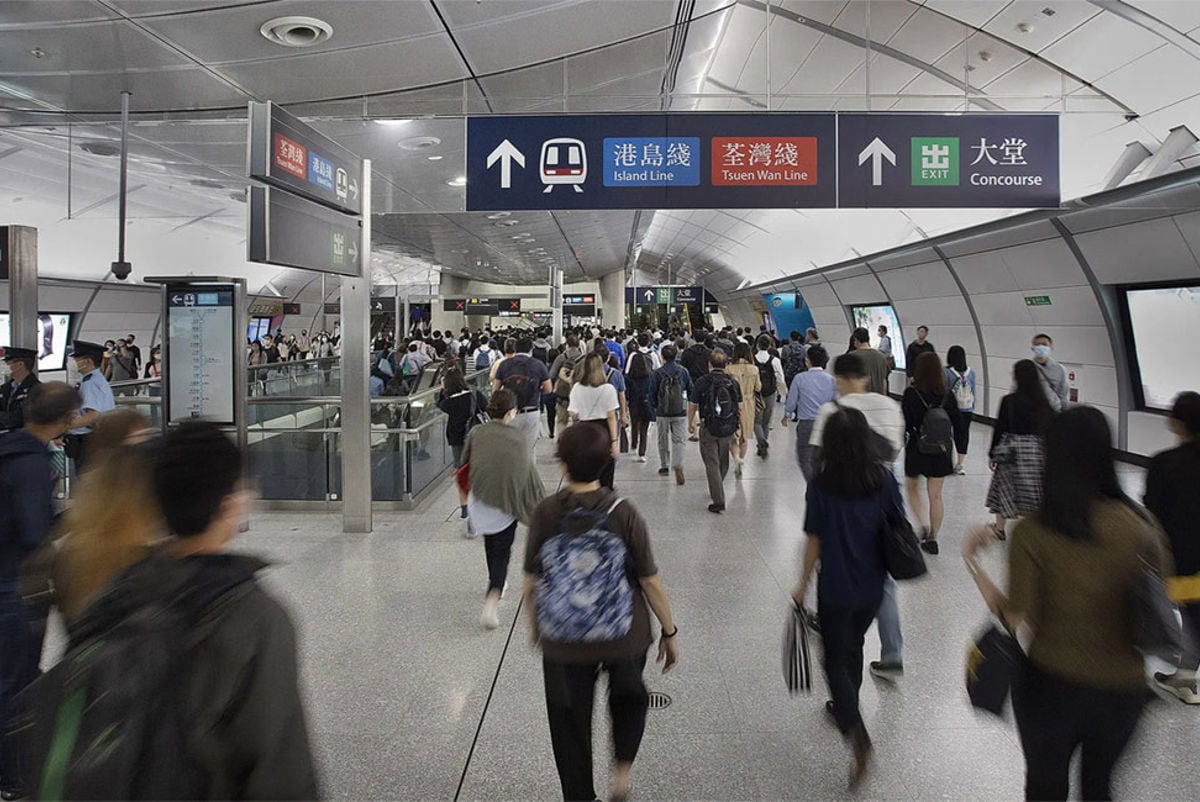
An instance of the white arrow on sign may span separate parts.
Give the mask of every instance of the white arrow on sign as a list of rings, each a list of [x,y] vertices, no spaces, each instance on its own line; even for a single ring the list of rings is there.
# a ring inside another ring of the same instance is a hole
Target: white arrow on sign
[[[507,138],[488,155],[486,166],[489,170],[498,160],[500,164],[500,188],[505,189],[511,188],[511,168],[514,161],[523,169],[526,163],[524,156]]]
[[[352,240],[348,248],[349,253],[353,262],[357,262],[358,248],[356,244]]]
[[[349,191],[353,198],[357,200],[359,191],[358,187],[357,180],[352,177],[349,184]]]
[[[172,303],[175,305],[181,305],[183,300],[181,295],[173,295],[172,298]]]
[[[892,166],[896,166],[896,154],[877,136],[859,155],[858,164],[863,165],[868,159],[872,160],[872,186],[882,186],[883,180],[883,160],[887,160]]]
[[[650,289],[647,289],[644,296],[648,302],[653,302],[656,296],[654,290]]]

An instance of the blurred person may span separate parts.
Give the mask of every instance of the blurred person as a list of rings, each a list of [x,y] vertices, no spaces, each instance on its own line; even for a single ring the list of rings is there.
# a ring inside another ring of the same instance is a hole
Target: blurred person
[[[162,519],[153,495],[154,451],[142,445],[154,435],[147,418],[133,408],[123,408],[100,416],[92,436],[88,469],[81,477],[72,505],[63,516],[63,534],[54,568],[55,602],[68,623],[75,621],[108,583],[122,571],[146,556],[150,547],[163,533]]]
[[[512,425],[525,434],[527,442],[527,448],[532,458],[541,435],[541,403],[543,394],[554,391],[549,372],[544,362],[532,356],[533,341],[524,335],[514,343],[514,352],[498,365],[492,381],[493,391],[503,387],[515,395],[518,413]]]
[[[494,388],[498,369],[502,363],[511,357],[516,353],[517,339],[508,336],[503,342],[502,352],[499,358],[492,361],[489,373],[489,379],[492,383]]]
[[[134,334],[128,334],[125,339],[126,348],[134,361],[134,377],[140,374],[143,364],[142,351],[135,343],[136,338]]]
[[[302,329],[296,340],[297,359],[302,360],[308,359],[310,355],[311,345],[309,335],[307,329]]]
[[[1171,572],[1163,534],[1122,491],[1116,474],[1109,425],[1102,412],[1090,407],[1074,407],[1050,419],[1046,428],[1046,467],[1039,510],[1015,526],[1008,556],[1008,593],[996,586],[978,561],[978,551],[997,538],[989,526],[972,529],[963,545],[963,558],[990,610],[1028,645],[1026,662],[1012,688],[1014,713],[1026,764],[1025,798],[1033,800],[1067,800],[1072,756],[1081,750],[1081,799],[1112,800],[1112,773],[1137,727],[1146,697],[1143,655],[1135,648],[1135,599],[1146,565],[1166,576]]]
[[[790,389],[794,380],[795,376],[807,369],[804,360],[806,349],[803,339],[803,335],[797,330],[792,330],[789,334],[788,341],[781,349],[780,355],[784,376],[784,386]]]
[[[753,430],[757,443],[757,455],[761,458],[768,457],[770,428],[775,412],[775,406],[778,396],[787,391],[782,364],[779,356],[775,351],[773,338],[765,333],[758,336],[755,344],[757,351],[754,357],[754,362],[760,376],[760,391],[756,397],[756,411]]]
[[[814,425],[822,406],[835,400],[837,396],[835,377],[824,369],[828,366],[828,354],[822,346],[815,345],[807,349],[805,356],[805,370],[794,375],[785,403],[785,413],[780,425],[787,427],[789,419],[796,423],[796,459],[807,483],[813,479],[812,455],[813,447],[811,441]]]
[[[1040,332],[1033,338],[1031,349],[1034,355],[1034,363],[1038,366],[1039,376],[1052,410],[1056,412],[1066,409],[1069,403],[1070,382],[1065,368],[1052,358],[1053,341],[1049,335]]]
[[[740,341],[732,347],[733,357],[732,363],[726,369],[726,373],[738,383],[744,403],[740,405],[741,419],[738,433],[731,444],[731,455],[733,459],[735,477],[742,478],[749,440],[753,435],[756,413],[756,399],[762,388],[760,373],[754,362],[750,346]]]
[[[710,495],[712,501],[708,508],[711,513],[720,514],[725,510],[724,480],[727,475],[733,443],[741,429],[744,418],[743,408],[745,403],[740,384],[726,373],[726,360],[724,352],[714,348],[709,357],[711,369],[694,383],[688,406],[688,434],[698,437]],[[753,375],[757,381],[757,370]]]
[[[552,364],[550,370],[550,377],[553,384],[556,401],[557,424],[561,428],[567,424],[568,416],[569,397],[575,380],[575,372],[582,363],[584,352],[577,334],[570,333],[566,336],[564,347]]]
[[[877,349],[888,360],[889,372],[894,366],[894,361],[892,341],[886,325],[880,324],[877,330],[879,341]]]
[[[262,337],[262,345],[264,356],[265,364],[277,364],[280,360],[280,356],[275,337],[269,334]]]
[[[953,473],[954,432],[960,427],[957,403],[947,389],[944,369],[937,353],[923,352],[919,356],[911,385],[905,390],[901,405],[906,427],[906,441],[904,465],[906,494],[908,505],[920,527],[921,549],[932,555],[939,554],[938,538],[945,513],[943,495],[944,479]],[[929,504],[923,506],[920,495],[920,480],[923,476]],[[938,425],[939,421],[945,424],[944,431]],[[942,449],[935,453],[932,448]]]
[[[869,333],[867,329],[860,327],[853,332],[850,339],[850,351],[858,354],[862,361],[868,377],[868,391],[888,396],[889,388],[888,381],[890,370],[886,356],[876,349],[871,347]]]
[[[145,379],[159,379],[162,375],[162,354],[160,345],[156,345],[151,349],[149,361],[146,363],[142,378]]]
[[[554,439],[558,413],[557,383],[552,373],[549,372],[549,366],[554,364],[559,356],[559,350],[551,344],[546,353],[547,358],[546,362],[552,388],[551,392],[541,394],[541,412],[546,415],[547,431],[550,439]]]
[[[451,449],[454,468],[459,468],[463,463],[463,451],[467,435],[475,423],[477,414],[487,409],[487,400],[478,392],[470,389],[461,371],[453,367],[446,370],[443,376],[442,386],[435,398],[435,405],[448,416],[445,431],[446,440]],[[467,496],[460,488],[460,518],[465,519],[469,517]]]
[[[42,614],[22,596],[18,583],[26,558],[48,543],[54,523],[53,493],[55,474],[49,445],[65,431],[75,416],[81,400],[75,389],[62,382],[49,382],[34,386],[29,394],[22,428],[0,434],[0,721],[7,728],[12,698],[38,676],[44,630],[35,619]],[[21,762],[13,749],[18,745],[15,739],[0,738],[0,792],[5,800],[20,798],[33,789],[25,786],[32,780],[22,775]]]
[[[40,382],[34,371],[37,357],[37,350],[8,346],[4,350],[3,360],[10,373],[9,378],[0,388],[0,431],[23,428],[25,421],[24,410],[31,392]]]
[[[614,754],[607,799],[622,800],[628,797],[632,769],[645,731],[649,697],[642,675],[653,636],[649,614],[652,610],[661,628],[657,659],[666,674],[678,663],[678,630],[654,560],[646,524],[634,506],[601,485],[599,479],[611,457],[610,443],[600,427],[577,425],[562,431],[556,448],[567,486],[538,505],[526,544],[524,594],[534,643],[541,645],[547,713],[556,765],[565,801],[597,799],[594,785],[592,739],[595,686],[600,672],[606,672]],[[582,563],[596,566],[587,574],[573,568]]]
[[[638,347],[630,353],[626,365],[625,377],[627,402],[631,424],[630,437],[630,449],[638,452],[638,462],[645,463],[648,444],[648,429],[653,415],[649,396],[652,376],[659,355],[649,349],[650,337],[644,333],[637,338]]]
[[[954,438],[957,457],[954,471],[958,475],[965,475],[965,461],[968,451],[971,425],[976,404],[976,377],[974,372],[966,363],[965,348],[954,344],[947,353],[946,378],[948,390],[954,398],[959,414],[954,420],[955,424]]]
[[[617,393],[619,407],[618,416],[618,431],[628,428],[630,420],[628,406],[627,384],[624,372],[617,366],[615,356],[611,355],[603,341],[595,345],[595,352],[604,360],[604,369],[607,379],[613,386]]]
[[[680,350],[677,345],[667,344],[660,349],[664,364],[652,374],[648,394],[651,410],[651,416],[656,426],[660,463],[659,476],[668,476],[673,469],[677,485],[685,484],[684,472],[685,444],[687,437],[687,399],[691,394],[693,385],[690,373],[677,362]]]
[[[604,356],[598,352],[587,355],[576,372],[576,382],[571,391],[568,412],[573,422],[589,422],[607,430],[611,443],[610,449],[612,460],[601,472],[599,479],[603,487],[611,489],[614,483],[615,463],[619,453],[619,400],[616,389],[605,374]]]
[[[252,367],[266,364],[266,356],[262,346],[261,340],[256,340],[251,343],[248,358],[248,364]]]
[[[111,369],[109,379],[114,382],[126,382],[136,380],[138,377],[136,361],[124,340],[118,340],[110,364]]]
[[[111,362],[116,350],[116,344],[115,340],[106,340],[103,347],[103,352],[97,366],[106,380],[112,381],[112,367]]]
[[[411,394],[416,388],[421,373],[433,359],[421,348],[421,344],[417,341],[411,341],[408,346],[407,350],[396,366],[396,370],[401,378],[404,394]]]
[[[930,352],[937,352],[932,343],[927,340],[928,326],[922,325],[917,327],[916,339],[908,344],[906,351],[906,372],[910,382],[915,374],[917,361],[921,353]]]
[[[710,357],[716,339],[698,336],[698,340],[681,352],[680,363],[690,374],[693,384],[708,372]],[[696,333],[700,335],[701,331]]]
[[[492,394],[487,411],[491,421],[473,429],[468,436],[462,454],[463,463],[470,466],[468,506],[471,525],[474,532],[483,537],[489,578],[483,611],[480,620],[482,626],[490,630],[499,627],[498,606],[506,585],[510,558],[518,521],[529,527],[535,510],[546,494],[521,430],[512,424],[518,414],[516,396],[509,390],[501,387]]]
[[[86,466],[89,437],[96,422],[101,415],[114,409],[115,405],[112,391],[107,381],[99,369],[99,364],[105,349],[101,345],[76,339],[73,344],[73,355],[80,378],[78,387],[82,401],[82,406],[64,442],[65,455],[74,461],[76,472],[82,472]]]
[[[1045,458],[1043,438],[1046,427],[1054,413],[1041,383],[1037,366],[1032,360],[1020,360],[1014,366],[1014,390],[1002,398],[995,421],[989,453],[989,467],[993,472],[986,499],[987,508],[996,516],[992,528],[997,537],[1004,539],[1006,520],[1033,514],[1041,505]]]
[[[1172,553],[1175,572],[1167,581],[1171,599],[1180,605],[1187,634],[1178,665],[1173,672],[1155,672],[1154,677],[1157,686],[1188,704],[1200,704],[1196,676],[1200,663],[1200,525],[1200,438],[1200,394],[1193,392],[1179,393],[1174,402],[1168,424],[1180,442],[1178,446],[1154,455],[1147,474],[1144,504],[1165,530]]]
[[[822,451],[813,480],[807,486],[804,530],[807,536],[800,581],[792,599],[802,608],[814,567],[820,562],[817,585],[817,610],[820,623],[824,666],[832,700],[827,706],[844,738],[851,743],[855,761],[850,778],[850,788],[858,786],[866,772],[873,750],[858,705],[863,673],[863,648],[865,635],[882,604],[886,575],[880,538],[885,508],[891,504],[902,506],[899,487],[892,473],[879,463],[871,446],[872,432],[863,413],[847,406],[836,410],[825,420]]]

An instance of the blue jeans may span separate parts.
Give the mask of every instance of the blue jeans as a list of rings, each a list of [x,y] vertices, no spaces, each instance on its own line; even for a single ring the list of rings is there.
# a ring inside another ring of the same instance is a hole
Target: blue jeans
[[[881,653],[880,660],[884,663],[902,663],[903,651],[903,639],[901,631],[900,616],[897,601],[897,587],[895,582],[890,576],[885,578],[883,599],[876,615],[881,645]]]

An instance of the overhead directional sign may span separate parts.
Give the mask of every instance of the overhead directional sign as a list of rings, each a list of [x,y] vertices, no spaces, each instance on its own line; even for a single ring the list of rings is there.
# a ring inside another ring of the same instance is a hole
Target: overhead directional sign
[[[831,114],[686,114],[511,116],[468,118],[467,175],[467,210],[538,209],[832,207],[836,199],[835,117]]]
[[[955,207],[1056,207],[1060,204],[1058,116],[1010,114],[678,114],[468,117],[466,209],[473,211],[555,209]]]
[[[249,216],[248,259],[253,262],[301,268],[350,276],[362,276],[359,248],[362,232],[359,218],[343,214],[271,187],[251,186],[249,200]]]
[[[625,300],[627,304],[645,306],[658,304],[669,305],[681,305],[689,303],[701,303],[704,293],[703,288],[698,286],[639,286],[639,287],[626,287]]]
[[[949,208],[1026,208],[1059,206],[1059,121],[1057,115],[983,114],[953,115],[913,114],[838,114],[839,206],[883,208],[924,207]]]
[[[336,209],[352,214],[361,214],[360,185],[362,178],[362,159],[273,103],[251,102],[249,111],[250,129],[248,175]]]

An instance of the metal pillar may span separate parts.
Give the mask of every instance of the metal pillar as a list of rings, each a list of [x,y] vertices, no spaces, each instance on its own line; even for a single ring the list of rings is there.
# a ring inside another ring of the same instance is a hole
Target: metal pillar
[[[38,261],[37,228],[25,226],[8,226],[0,230],[8,233],[6,244],[10,298],[10,346],[40,349],[37,324],[38,308]]]
[[[396,284],[395,288],[394,307],[394,322],[393,331],[395,347],[400,349],[404,329],[403,316],[403,306],[399,291],[400,287]]]
[[[372,499],[370,406],[368,366],[370,345],[371,259],[371,161],[364,159],[362,181],[362,218],[360,276],[342,278],[340,303],[342,393],[341,416],[343,530],[348,533],[372,532]]]
[[[563,291],[564,271],[560,268],[554,266],[551,270],[551,281],[550,300],[552,311],[552,343],[559,346],[564,340]]]

